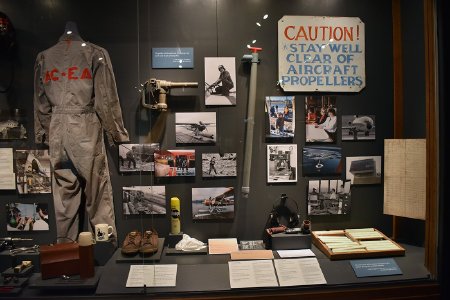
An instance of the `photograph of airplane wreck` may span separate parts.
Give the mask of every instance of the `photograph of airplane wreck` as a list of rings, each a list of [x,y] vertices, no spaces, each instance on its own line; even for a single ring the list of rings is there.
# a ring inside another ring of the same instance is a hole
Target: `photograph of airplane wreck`
[[[345,141],[373,140],[375,140],[376,136],[375,131],[375,115],[342,115],[342,140]]]
[[[234,218],[234,187],[215,187],[213,188],[192,188],[192,214],[194,220],[230,220]]]
[[[130,187],[123,187],[123,214],[126,215],[157,214],[166,214],[165,186],[132,186]]]
[[[175,113],[176,141],[177,144],[181,143],[188,144],[214,144],[216,141],[216,112],[198,112],[196,113]]]
[[[15,154],[16,176],[17,190],[19,194],[32,194],[51,193],[51,172],[49,150],[16,150]]]

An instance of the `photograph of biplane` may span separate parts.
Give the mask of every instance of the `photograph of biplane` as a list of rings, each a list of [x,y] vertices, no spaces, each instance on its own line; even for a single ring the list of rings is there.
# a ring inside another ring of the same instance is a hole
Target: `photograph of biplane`
[[[295,101],[294,96],[266,96],[265,100],[266,110],[268,116],[269,124],[269,128],[268,133],[266,130],[266,137],[271,138],[293,138],[295,133]]]
[[[150,172],[154,171],[154,152],[159,150],[159,143],[153,143],[149,144],[119,144],[119,171],[124,173],[131,172]]]
[[[164,177],[187,176],[195,176],[195,150],[159,150],[154,153],[155,167],[155,177]]]
[[[123,200],[122,204],[123,208],[123,214],[126,215],[153,214],[166,214],[166,199],[165,186],[132,186],[130,187],[123,187]]]
[[[0,110],[0,140],[26,139],[27,139],[26,120],[26,111],[21,109],[16,109],[12,110]]]
[[[297,144],[280,144],[278,145],[267,145],[267,183],[273,183],[297,182]]]
[[[234,187],[215,187],[213,188],[192,188],[192,214],[194,220],[229,220],[234,218]]]
[[[237,157],[236,153],[202,153],[202,177],[237,177]]]
[[[307,196],[308,215],[324,215],[349,214],[351,209],[351,196],[350,181],[334,180],[310,180],[308,184],[308,198]]]
[[[358,157],[346,157],[346,179],[350,180],[352,185],[353,184],[357,185],[362,184],[381,184],[381,156],[360,156]]]
[[[314,147],[310,146],[303,148],[303,176],[336,176],[342,174],[343,165],[341,152],[341,148],[337,147],[332,147],[318,146]]]
[[[216,141],[216,112],[197,112],[195,113],[176,113],[175,116],[176,139],[176,143],[193,144],[214,144]]]
[[[50,158],[48,150],[16,150],[15,154],[16,179],[18,194],[28,194],[51,193],[51,175]]]
[[[342,125],[341,129],[342,135],[342,140],[345,141],[373,140],[376,138],[375,131],[375,115],[342,115]]]

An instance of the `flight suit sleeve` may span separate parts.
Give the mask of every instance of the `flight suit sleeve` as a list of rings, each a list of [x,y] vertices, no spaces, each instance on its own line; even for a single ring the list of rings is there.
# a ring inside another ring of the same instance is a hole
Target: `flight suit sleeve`
[[[51,117],[52,108],[50,103],[45,92],[43,80],[43,66],[44,56],[41,52],[37,57],[35,64],[34,71],[34,121],[35,143],[39,144],[44,143],[48,146],[49,138],[49,128]]]
[[[129,142],[129,135],[123,124],[122,113],[118,96],[114,74],[109,56],[105,49],[96,50],[93,58],[94,74],[93,74],[95,98],[95,109],[101,121],[103,127],[107,135],[109,144],[114,146],[114,143]]]

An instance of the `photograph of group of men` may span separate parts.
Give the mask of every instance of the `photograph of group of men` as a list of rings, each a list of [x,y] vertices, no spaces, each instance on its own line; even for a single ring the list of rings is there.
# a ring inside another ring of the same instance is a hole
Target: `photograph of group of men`
[[[308,186],[308,215],[327,215],[346,214],[350,213],[351,205],[350,181],[334,180],[310,180]]]
[[[266,137],[286,138],[290,138],[294,137],[295,131],[295,96],[266,96],[265,103],[268,114],[269,120],[269,131]]]
[[[159,150],[159,143],[154,143],[150,144],[123,144],[119,145],[119,172],[139,172],[141,171],[146,172],[154,171],[154,152]]]

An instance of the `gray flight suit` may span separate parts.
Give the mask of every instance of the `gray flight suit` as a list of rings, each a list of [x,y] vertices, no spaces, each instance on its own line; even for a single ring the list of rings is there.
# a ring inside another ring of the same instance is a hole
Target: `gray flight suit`
[[[111,241],[117,245],[117,237],[112,190],[103,135],[105,129],[110,144],[129,141],[128,133],[124,127],[113,71],[109,56],[105,49],[84,41],[76,35],[67,40],[63,36],[56,45],[38,54],[35,65],[34,107],[35,133],[35,142],[49,144],[51,163],[54,170],[52,186],[55,207],[58,242],[77,239],[79,231],[82,230],[79,213],[84,213],[84,204],[92,233],[95,224],[106,223],[114,227]]]

